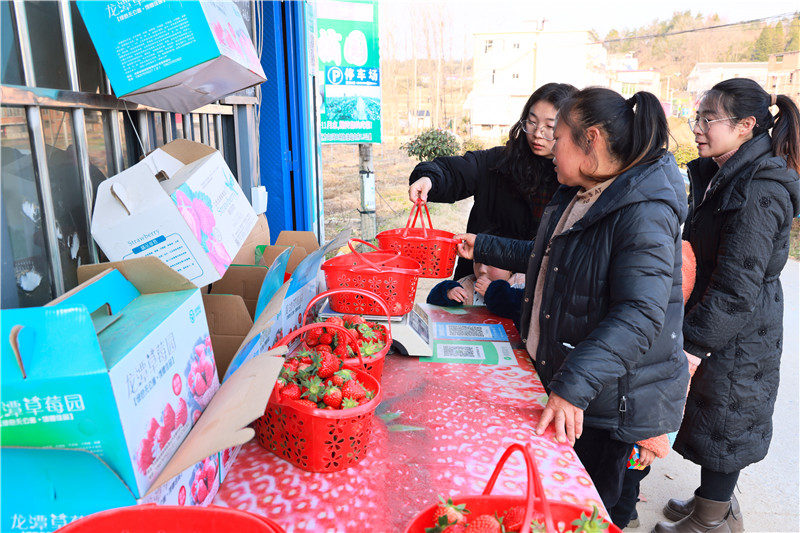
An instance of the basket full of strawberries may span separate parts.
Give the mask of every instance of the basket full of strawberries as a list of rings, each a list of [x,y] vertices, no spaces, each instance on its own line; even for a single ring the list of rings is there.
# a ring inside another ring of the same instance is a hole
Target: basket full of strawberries
[[[302,469],[314,472],[332,472],[345,469],[361,461],[367,453],[374,412],[382,396],[379,382],[365,371],[353,368],[345,368],[343,361],[328,350],[304,350],[287,357],[269,400],[264,415],[254,422],[257,441],[265,448]],[[340,335],[357,350],[354,337],[346,328],[330,323],[326,328]],[[314,324],[303,326],[283,338],[276,346],[286,344],[299,335],[320,327]]]
[[[458,496],[450,498],[439,497],[439,502],[420,512],[406,529],[405,533],[584,533],[622,533],[619,528],[600,517],[596,506],[587,517],[587,510],[573,503],[547,500],[536,466],[530,444],[524,445],[514,442],[504,453],[491,476],[481,496]],[[525,496],[491,495],[494,485],[509,456],[516,451],[522,452],[527,468],[528,489]]]
[[[304,343],[307,348],[319,351],[329,351],[342,359],[346,368],[359,370],[364,369],[380,383],[382,375],[385,358],[392,344],[390,319],[384,324],[367,320],[363,316],[355,314],[346,315],[329,317],[323,321],[314,324],[326,323],[344,327],[355,337],[358,350],[354,351],[342,335],[334,331],[330,331],[324,326],[309,330],[304,337]],[[359,289],[332,289],[319,294],[307,304],[303,320],[305,326],[316,304],[323,299],[345,291],[354,298],[365,298],[372,299],[388,318],[389,316],[388,304],[377,295],[368,291]]]

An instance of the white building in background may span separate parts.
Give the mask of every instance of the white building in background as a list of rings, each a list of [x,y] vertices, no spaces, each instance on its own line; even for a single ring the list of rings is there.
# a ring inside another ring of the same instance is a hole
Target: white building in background
[[[511,126],[518,120],[523,106],[533,91],[541,85],[551,82],[571,83],[579,88],[592,85],[608,86],[609,82],[606,72],[607,51],[604,46],[593,39],[589,31],[540,31],[536,22],[524,23],[518,30],[497,32],[474,33],[473,75],[473,88],[464,107],[470,111],[472,135],[495,141],[506,135]]]
[[[695,101],[704,92],[720,81],[732,78],[748,78],[754,80],[763,87],[767,86],[768,68],[769,62],[731,62],[697,63],[690,73],[687,79],[687,90]]]

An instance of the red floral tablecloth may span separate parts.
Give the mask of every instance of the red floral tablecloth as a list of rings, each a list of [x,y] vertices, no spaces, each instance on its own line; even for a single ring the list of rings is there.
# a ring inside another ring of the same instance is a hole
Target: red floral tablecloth
[[[413,357],[389,354],[386,360],[382,381],[384,398],[375,413],[369,452],[359,464],[343,471],[323,474],[306,472],[277,457],[254,441],[244,445],[213,503],[263,514],[281,525],[287,531],[402,532],[419,512],[437,501],[438,495],[480,495],[505,448],[513,442],[532,442],[547,498],[603,508],[598,494],[571,447],[556,443],[550,433],[538,438],[533,432],[547,398],[525,350],[515,349],[518,366],[425,363]],[[523,495],[526,489],[524,461],[518,454],[511,457],[494,490],[495,494]],[[504,324],[509,333],[515,334],[511,324]]]

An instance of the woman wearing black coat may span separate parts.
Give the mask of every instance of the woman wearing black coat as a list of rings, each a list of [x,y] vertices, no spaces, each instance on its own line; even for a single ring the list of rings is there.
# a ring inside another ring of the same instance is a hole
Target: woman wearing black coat
[[[571,443],[591,477],[607,509],[613,507],[619,498],[628,458],[635,442],[678,429],[689,378],[682,340],[681,241],[680,226],[687,212],[685,188],[675,161],[665,149],[668,137],[667,121],[656,96],[641,91],[627,100],[609,89],[593,88],[583,90],[561,104],[555,131],[555,166],[561,186],[547,207],[533,243],[480,235],[463,234],[458,253],[502,268],[527,271],[520,332],[550,398],[537,427],[539,435],[552,422],[558,441]]]
[[[741,469],[766,457],[772,434],[772,415],[778,387],[783,334],[783,296],[779,276],[788,258],[791,219],[800,212],[800,113],[790,97],[770,95],[753,80],[740,78],[723,81],[713,87],[701,101],[696,118],[690,121],[701,157],[688,164],[691,187],[689,216],[684,227],[684,238],[691,243],[697,262],[696,285],[685,306],[684,350],[702,360],[694,375],[684,417],[674,448],[685,458],[701,466],[701,483],[689,500],[669,500],[663,513],[677,523],[659,522],[654,531],[662,532],[743,531],[742,516],[732,494]],[[769,108],[776,104],[779,113],[773,118]]]
[[[488,232],[519,239],[530,239],[535,235],[543,209],[558,186],[552,161],[553,129],[556,113],[562,100],[576,92],[576,88],[568,84],[548,83],[537,89],[528,100],[522,110],[519,121],[512,126],[505,146],[484,150],[468,152],[463,156],[441,157],[429,162],[420,162],[412,172],[409,181],[409,199],[414,202],[421,197],[424,201],[452,203],[472,196],[475,200],[468,219],[466,231],[471,233]],[[453,279],[457,280],[474,273],[471,261],[459,258]]]

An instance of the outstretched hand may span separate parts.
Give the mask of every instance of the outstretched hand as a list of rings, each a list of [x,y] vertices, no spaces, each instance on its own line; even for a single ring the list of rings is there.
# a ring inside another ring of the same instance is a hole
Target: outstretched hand
[[[462,241],[457,246],[457,253],[461,258],[472,260],[474,255],[474,247],[476,238],[476,234],[467,233],[465,234],[458,234],[454,236],[454,239]]]
[[[573,405],[553,392],[551,392],[546,406],[542,414],[539,422],[536,428],[536,435],[542,435],[551,422],[553,423],[556,435],[556,440],[561,443],[567,442],[574,446],[576,439],[580,438],[583,430],[583,410]]]

